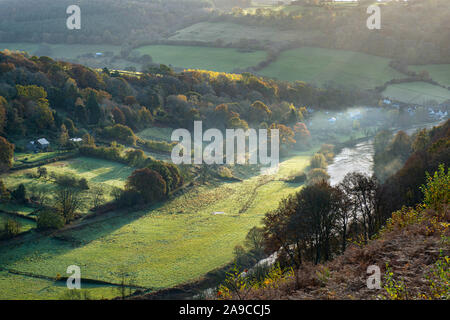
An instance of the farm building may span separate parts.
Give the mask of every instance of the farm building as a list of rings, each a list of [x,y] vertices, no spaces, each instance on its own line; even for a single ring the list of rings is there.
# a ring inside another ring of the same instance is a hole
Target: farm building
[[[41,138],[35,141],[30,141],[27,146],[27,148],[31,151],[35,152],[42,151],[46,151],[50,145],[49,141],[45,138]]]

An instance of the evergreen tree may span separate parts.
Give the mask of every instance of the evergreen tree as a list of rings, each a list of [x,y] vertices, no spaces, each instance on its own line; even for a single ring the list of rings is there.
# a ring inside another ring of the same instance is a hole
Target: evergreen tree
[[[96,97],[95,93],[91,92],[89,95],[86,105],[87,110],[89,115],[89,124],[98,124],[101,118],[102,114],[101,109],[96,99]]]

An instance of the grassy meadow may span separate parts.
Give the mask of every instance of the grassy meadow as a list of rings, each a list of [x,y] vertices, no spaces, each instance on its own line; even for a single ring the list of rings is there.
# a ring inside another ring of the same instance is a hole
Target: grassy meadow
[[[90,186],[94,186],[103,189],[105,200],[111,200],[112,198],[110,194],[114,187],[123,187],[128,176],[132,174],[133,168],[125,165],[109,161],[99,159],[83,157],[79,158],[56,162],[43,166],[47,169],[48,174],[53,173],[60,175],[65,174],[75,175],[78,179],[85,178]],[[24,184],[30,194],[39,190],[43,190],[49,193],[49,197],[52,198],[52,191],[57,189],[57,185],[48,179],[43,177],[39,178],[33,177],[37,171],[36,167],[31,169],[27,169],[15,171],[3,177],[4,184],[10,189],[14,189],[20,184]],[[88,210],[89,204],[89,200],[84,209]],[[91,194],[87,192],[88,198]]]
[[[151,127],[136,133],[137,136],[142,139],[147,140],[164,141],[171,142],[171,136],[174,129],[173,128]]]
[[[276,208],[281,198],[301,188],[300,184],[290,184],[279,180],[295,170],[305,169],[309,162],[309,154],[300,154],[282,163],[279,173],[272,177],[258,176],[241,182],[221,184],[217,186],[202,186],[191,189],[184,194],[152,208],[137,212],[113,212],[90,224],[67,230],[55,237],[41,237],[36,239],[29,235],[29,240],[11,250],[7,247],[0,254],[0,268],[4,270],[15,270],[53,277],[64,274],[67,266],[74,264],[81,267],[82,277],[116,283],[120,282],[120,271],[126,268],[128,274],[134,277],[137,285],[153,289],[169,287],[201,278],[207,272],[227,264],[232,260],[234,246],[242,243],[248,230],[259,223],[267,210]],[[8,289],[0,291],[0,299],[9,297],[24,298],[40,292],[36,286],[40,286],[45,293],[42,297],[52,299],[57,298],[64,292],[48,281],[29,279],[18,288],[9,284],[13,281],[21,281],[23,277],[10,274],[2,277],[0,272],[0,287]],[[117,295],[111,288],[97,288],[97,293],[111,297]],[[213,215],[217,211],[224,211],[224,215]],[[29,289],[27,283],[34,286]]]
[[[427,71],[428,71],[432,79],[440,84],[445,86],[450,87],[450,64],[435,64],[431,65],[409,66],[409,69],[416,72]]]
[[[216,48],[192,46],[149,45],[135,49],[141,54],[148,54],[152,57],[154,62],[184,68],[209,70],[223,72],[230,72],[236,68],[246,68],[256,65],[266,57],[266,52],[262,51],[245,52],[241,52],[233,48]]]
[[[259,72],[262,76],[273,77],[283,80],[292,81],[298,80],[316,84],[322,86],[331,81],[338,85],[346,87],[358,87],[364,89],[371,89],[395,78],[402,78],[403,76],[389,66],[389,59],[350,51],[336,50],[308,47],[284,51],[277,60]]]
[[[33,220],[25,219],[20,217],[14,216],[1,212],[0,213],[0,226],[2,226],[10,219],[17,221],[20,225],[20,233],[28,231],[36,227],[36,222],[32,221]]]
[[[218,40],[221,40],[226,43],[234,43],[238,42],[242,39],[251,39],[258,40],[262,43],[281,42],[288,42],[294,40],[302,40],[312,38],[320,34],[314,30],[303,33],[300,33],[294,30],[285,30],[281,31],[274,28],[262,26],[250,26],[226,22],[219,22],[215,23],[211,22],[201,22],[177,31],[173,36],[169,37],[169,40],[198,41],[209,42],[214,42]]]
[[[450,99],[450,90],[445,89],[441,87],[424,82],[413,82],[409,83],[405,83],[392,85],[388,86],[386,90],[382,94],[387,97],[401,101],[405,103],[411,103],[411,102],[419,104],[421,103],[425,103],[432,100],[441,103],[445,101]]]

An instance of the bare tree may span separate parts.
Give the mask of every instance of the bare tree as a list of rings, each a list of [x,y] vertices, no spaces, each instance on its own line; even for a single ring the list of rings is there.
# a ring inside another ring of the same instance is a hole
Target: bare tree
[[[67,187],[59,187],[56,192],[54,201],[55,207],[62,215],[67,223],[71,221],[75,216],[76,211],[82,207],[84,200],[82,196],[81,191],[75,188]]]
[[[364,174],[355,172],[346,175],[340,185],[341,187],[349,197],[351,201],[351,207],[356,219],[358,220],[363,229],[365,241],[367,242],[375,233],[377,229],[376,209],[377,207],[377,196],[379,185],[376,177],[370,177]]]

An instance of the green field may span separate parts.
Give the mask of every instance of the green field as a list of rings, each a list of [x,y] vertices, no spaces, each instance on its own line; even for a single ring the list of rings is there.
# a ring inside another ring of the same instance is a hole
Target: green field
[[[427,71],[428,71],[432,79],[442,85],[450,87],[450,64],[435,64],[433,65],[409,66],[409,69],[416,72]]]
[[[139,138],[147,140],[164,141],[171,142],[171,136],[174,129],[172,128],[150,127],[152,128],[147,128],[135,134],[139,137]]]
[[[10,213],[16,213],[20,215],[27,216],[31,216],[36,209],[28,206],[18,204],[10,203],[1,203],[0,206],[0,210]]]
[[[358,87],[364,89],[369,89],[384,84],[385,82],[395,78],[402,78],[403,76],[389,66],[389,59],[350,51],[324,49],[320,48],[305,47],[303,48],[290,50],[283,52],[275,62],[259,72],[262,76],[273,77],[283,80],[293,81],[298,80],[316,84],[316,85],[321,86],[331,81],[338,85],[346,87]]]
[[[33,163],[53,158],[60,156],[63,156],[71,152],[61,152],[53,151],[55,152],[51,152],[29,153],[15,153],[14,156],[14,166],[19,166],[25,164],[33,164]]]
[[[13,274],[6,271],[0,271],[0,278],[1,288],[14,288],[10,290],[2,290],[0,296],[0,300],[34,300],[57,299],[65,298],[65,296],[68,292],[65,281],[55,281],[44,279],[34,278],[29,276]],[[92,299],[101,299],[113,296],[118,294],[117,289],[113,286],[88,284],[90,285],[83,285],[83,289],[88,290]],[[62,276],[68,276],[65,272]]]
[[[31,220],[18,217],[16,217],[0,212],[0,228],[3,228],[4,223],[5,223],[10,219],[17,221],[20,225],[20,231],[21,233],[27,231],[36,227],[36,223],[35,222]]]
[[[102,189],[106,200],[111,200],[112,196],[110,194],[114,187],[123,187],[128,176],[132,174],[133,168],[117,163],[99,159],[80,157],[79,158],[56,162],[43,166],[47,168],[48,174],[53,173],[60,174],[70,174],[79,178],[86,178],[90,186],[94,186]],[[47,191],[52,198],[52,191],[56,189],[57,185],[44,178],[34,178],[30,175],[36,174],[36,168],[16,171],[8,175],[3,177],[3,181],[9,189],[14,189],[20,184],[24,184],[29,192],[32,193],[38,189]],[[91,193],[87,192],[87,198],[86,205],[84,209],[88,209],[90,204],[89,199]]]
[[[405,83],[392,85],[388,86],[386,90],[382,94],[386,97],[401,101],[407,103],[415,103],[419,104],[424,103],[431,101],[435,101],[441,103],[445,101],[450,99],[450,90],[424,82],[413,82],[411,83]]]
[[[175,67],[199,69],[209,70],[223,72],[230,72],[236,68],[245,68],[257,65],[261,61],[265,59],[266,55],[265,51],[241,52],[236,49],[228,48],[216,48],[192,46],[179,46],[157,45],[151,45],[135,49],[141,54],[148,54],[153,58],[153,62],[171,65]]]
[[[11,269],[54,277],[58,274],[64,274],[67,266],[74,264],[81,267],[82,277],[118,283],[119,279],[119,271],[126,267],[129,273],[135,276],[137,285],[152,288],[164,288],[201,278],[206,273],[230,262],[234,246],[242,243],[248,230],[261,222],[264,213],[278,205],[279,199],[301,188],[299,184],[289,184],[278,180],[296,170],[303,170],[309,163],[309,154],[301,154],[282,163],[280,171],[273,180],[255,190],[264,177],[254,177],[243,182],[222,184],[216,187],[207,186],[197,187],[180,196],[152,209],[136,212],[111,213],[102,217],[102,219],[80,228],[66,231],[57,238],[46,238],[34,239],[31,235],[22,245],[0,252],[0,267],[7,270]],[[18,298],[39,295],[37,285],[46,290],[42,298],[55,298],[51,293],[52,284],[47,282],[39,284],[35,283],[32,289],[23,284],[18,288],[10,285],[11,281],[22,280],[14,275],[9,275],[0,279],[0,287],[7,289],[0,292],[0,298],[13,297]],[[216,211],[224,211],[225,215],[212,215]],[[248,210],[240,213],[245,203]],[[57,289],[54,294],[61,294]],[[108,294],[105,289],[101,294]],[[107,297],[115,296],[112,292]]]
[[[226,43],[234,43],[238,42],[242,39],[248,39],[257,40],[263,43],[271,43],[275,42],[280,43],[286,43],[295,40],[302,40],[311,39],[320,34],[314,30],[306,32],[299,32],[295,30],[279,30],[274,28],[262,26],[250,26],[225,22],[212,23],[214,22],[201,22],[180,30],[168,39],[170,40],[197,41],[210,42],[214,42],[218,40],[222,40]]]

